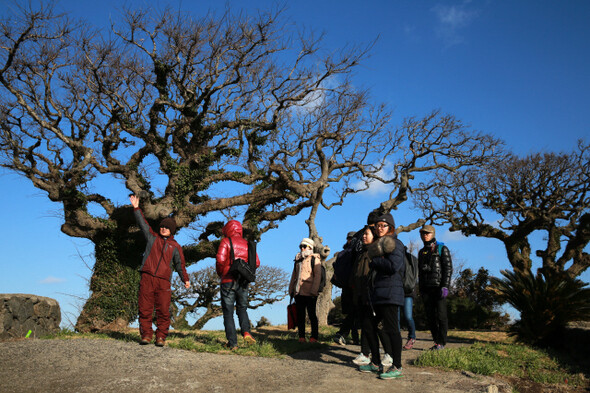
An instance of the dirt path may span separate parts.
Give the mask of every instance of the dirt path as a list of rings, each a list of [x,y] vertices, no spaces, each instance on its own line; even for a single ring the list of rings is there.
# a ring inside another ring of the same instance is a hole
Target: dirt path
[[[333,345],[328,348],[300,352],[284,359],[275,359],[189,352],[165,347],[141,346],[136,343],[102,339],[28,340],[0,342],[0,392],[207,392],[349,392],[373,390],[403,392],[510,392],[507,385],[491,378],[474,376],[457,372],[444,372],[432,369],[420,368],[410,365],[420,352],[432,345],[431,341],[419,338],[415,350],[403,352],[405,378],[387,381],[379,380],[375,375],[359,373],[350,361],[358,353],[359,347]]]

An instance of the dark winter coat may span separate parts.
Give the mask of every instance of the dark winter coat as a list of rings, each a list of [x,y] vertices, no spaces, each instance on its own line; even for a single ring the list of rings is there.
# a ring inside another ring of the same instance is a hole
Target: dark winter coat
[[[398,239],[391,236],[386,236],[377,240],[367,247],[367,253],[371,260],[369,263],[371,281],[370,282],[370,299],[373,304],[391,304],[403,306],[404,302],[403,276],[405,272],[404,251],[404,244]]]
[[[230,257],[231,253],[231,248],[229,238],[232,240],[234,252],[234,259],[240,258],[247,262],[248,262],[248,242],[242,236],[243,231],[241,223],[235,220],[231,220],[223,227],[222,232],[224,236],[220,243],[216,256],[216,269],[217,273],[221,278],[221,283],[231,282],[235,279],[229,272],[232,262]],[[256,267],[259,267],[260,262],[257,254],[256,257]]]
[[[143,259],[138,271],[160,278],[170,281],[173,269],[178,273],[184,283],[190,281],[185,266],[185,260],[181,246],[174,240],[173,236],[166,238],[162,237],[159,233],[154,232],[143,215],[141,209],[137,208],[134,211],[135,218],[146,239],[147,243],[143,256]]]
[[[421,292],[428,288],[436,288],[450,287],[452,272],[452,262],[450,252],[446,246],[442,245],[441,253],[439,254],[436,240],[434,239],[427,243],[419,252],[418,258],[419,262],[419,286]]]

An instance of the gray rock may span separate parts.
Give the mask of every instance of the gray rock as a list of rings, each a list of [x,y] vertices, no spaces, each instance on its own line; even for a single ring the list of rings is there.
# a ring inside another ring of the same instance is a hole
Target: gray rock
[[[61,313],[59,303],[54,299],[35,295],[25,294],[0,294],[0,339],[18,338],[25,337],[30,330],[31,332],[30,337],[38,337],[58,331],[61,320]]]

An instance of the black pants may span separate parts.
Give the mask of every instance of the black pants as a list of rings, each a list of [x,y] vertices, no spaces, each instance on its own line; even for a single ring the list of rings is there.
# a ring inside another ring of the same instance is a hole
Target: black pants
[[[350,332],[351,337],[354,342],[359,342],[359,336],[358,332],[360,319],[358,315],[358,310],[353,304],[352,290],[349,288],[342,288],[341,302],[342,312],[345,316],[341,324],[338,334],[342,335],[343,337],[347,337]]]
[[[421,295],[424,302],[425,310],[432,337],[435,344],[446,345],[447,341],[448,322],[447,313],[447,299],[441,297],[441,289],[437,287],[422,289]]]
[[[297,312],[297,321],[299,338],[305,338],[305,333],[306,311],[310,321],[311,327],[311,338],[318,339],[319,335],[318,319],[316,313],[316,309],[317,297],[312,296],[308,296],[296,295],[295,300]]]
[[[373,308],[365,307],[363,315],[363,334],[366,335],[371,351],[371,362],[379,367],[381,360],[379,350],[379,331],[378,326],[380,322],[383,326],[382,333],[383,337],[382,342],[385,352],[391,356],[393,360],[393,366],[400,368],[402,367],[401,361],[402,343],[398,320],[398,313],[399,305],[386,304],[382,305],[373,305]],[[372,314],[374,309],[375,315]]]

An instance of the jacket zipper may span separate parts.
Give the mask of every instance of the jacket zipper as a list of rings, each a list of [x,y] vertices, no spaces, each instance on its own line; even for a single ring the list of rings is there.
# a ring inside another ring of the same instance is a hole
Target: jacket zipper
[[[162,252],[155,271],[154,274],[154,276],[157,276],[157,272],[159,268],[161,262],[164,256],[164,253],[166,249],[167,243],[167,239],[165,239],[163,249],[162,247]]]

